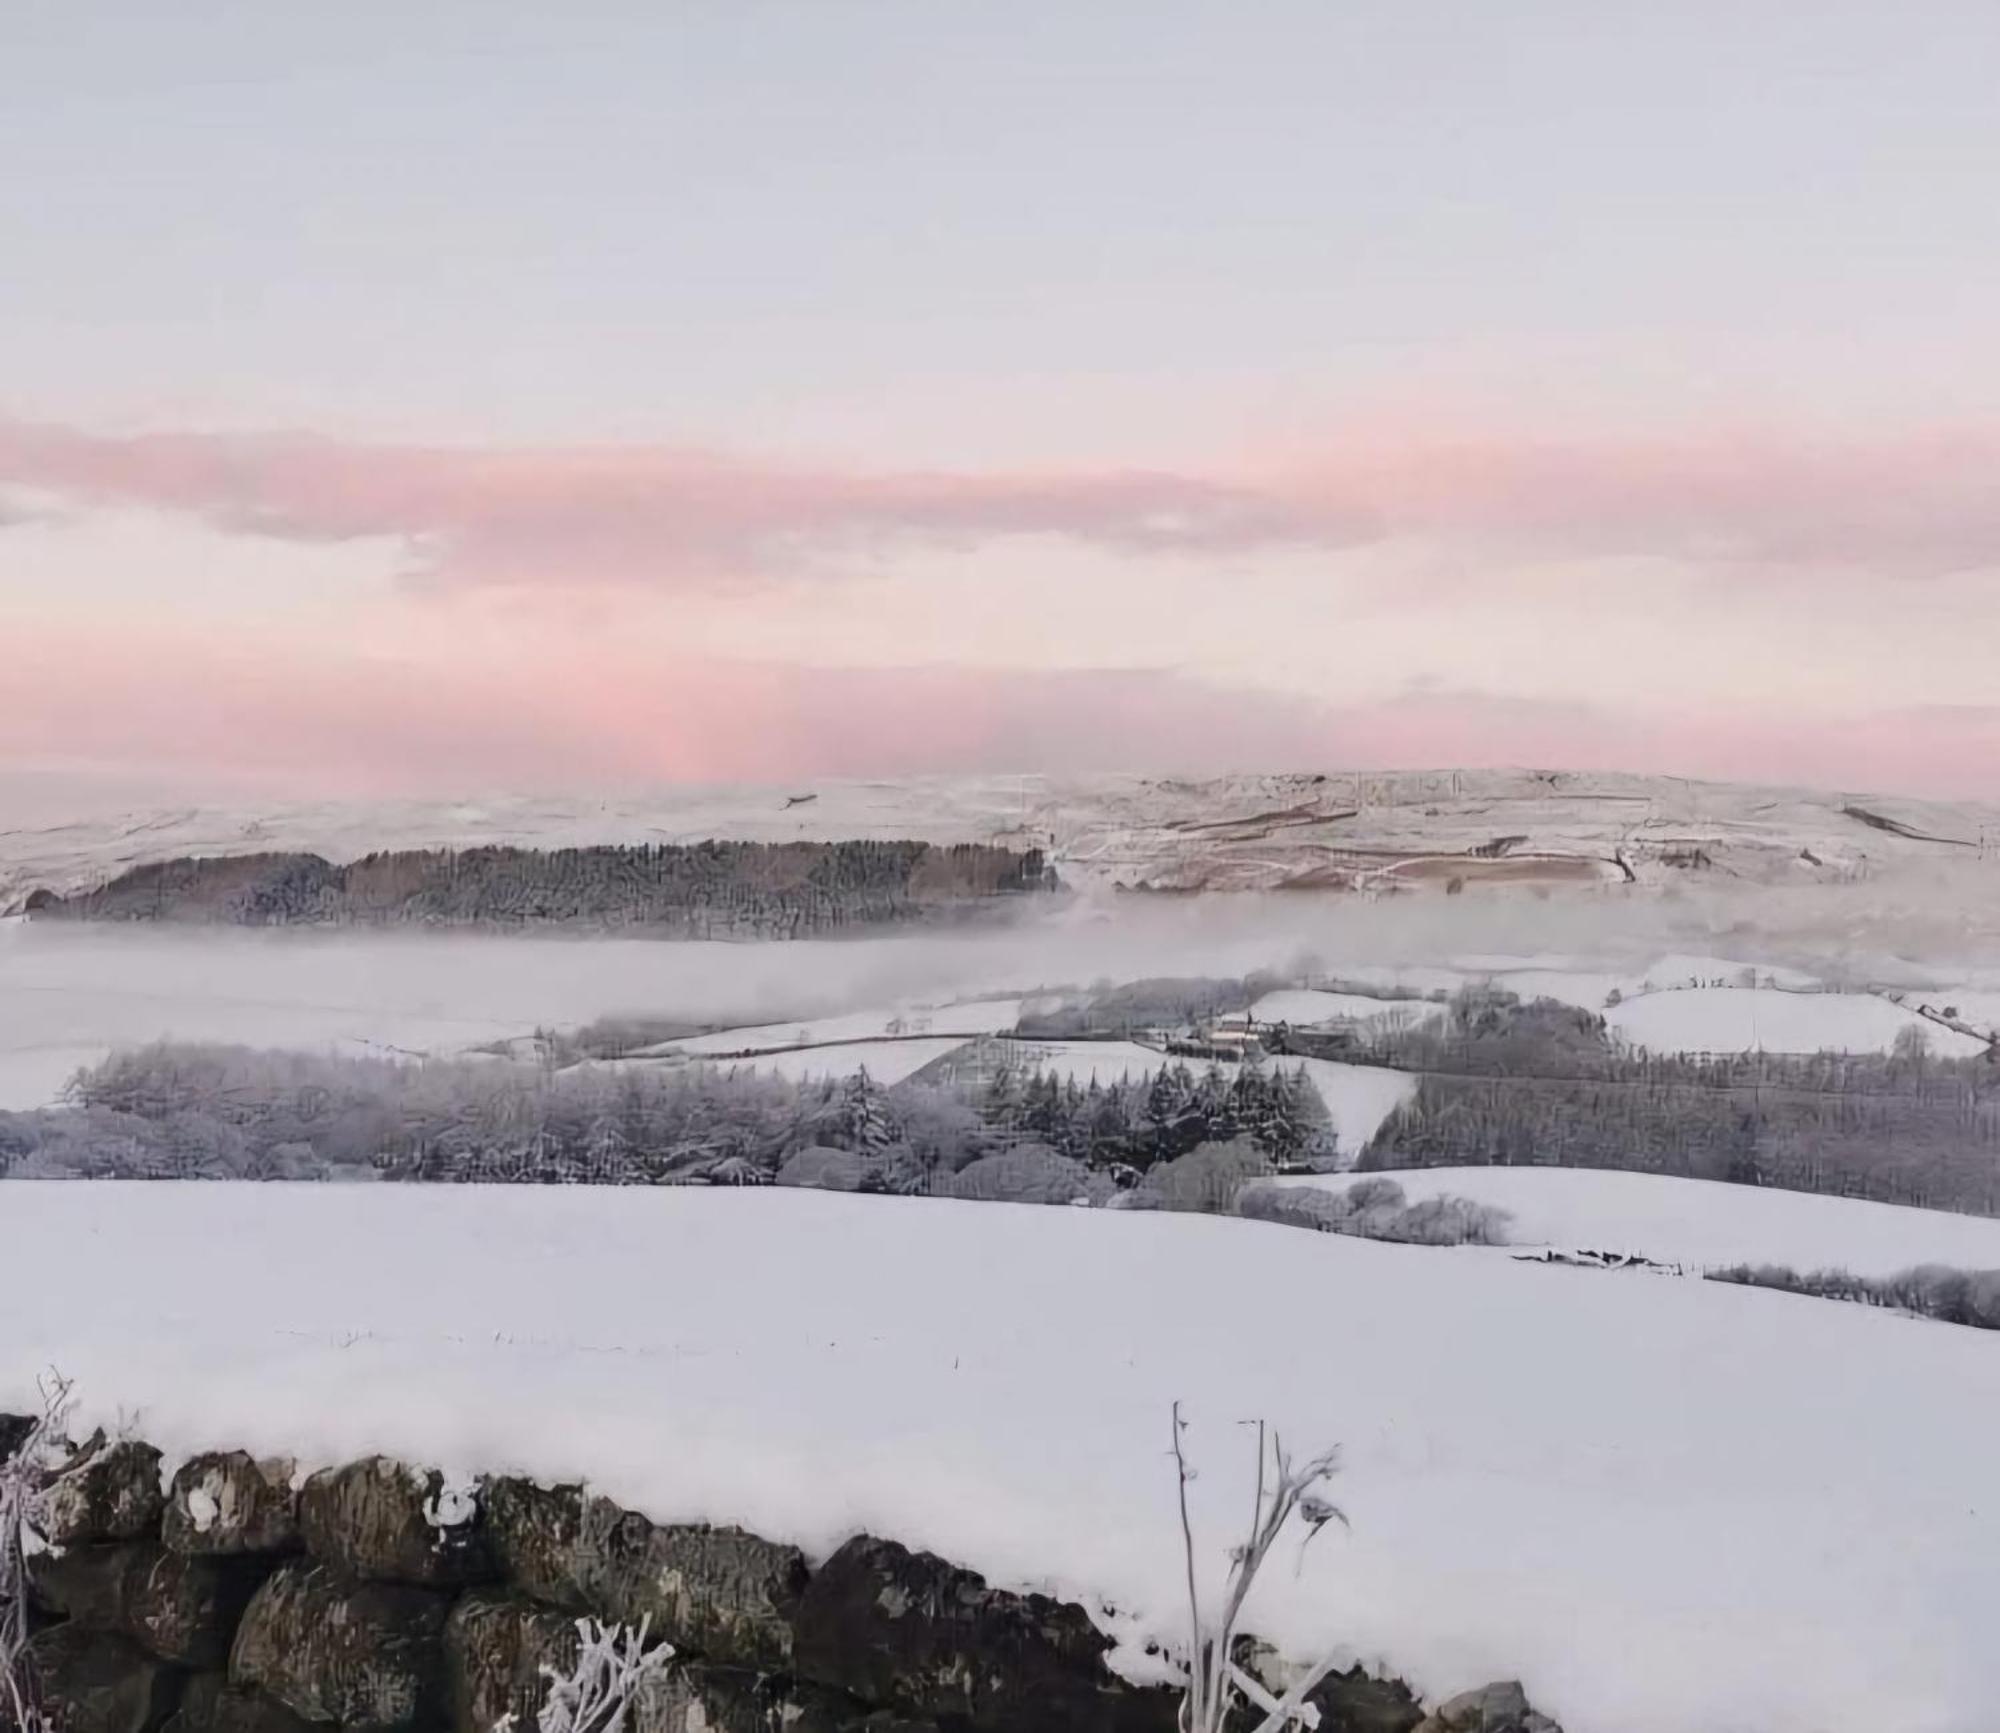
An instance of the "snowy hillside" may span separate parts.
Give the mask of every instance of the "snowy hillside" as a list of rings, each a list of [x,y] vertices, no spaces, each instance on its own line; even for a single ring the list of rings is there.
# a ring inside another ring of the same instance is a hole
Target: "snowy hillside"
[[[1266,1416],[1298,1447],[1345,1446],[1337,1492],[1354,1526],[1270,1577],[1249,1623],[1303,1656],[1334,1640],[1435,1690],[1518,1673],[1540,1705],[1581,1733],[1987,1733],[2000,1691],[2000,1517],[1990,1493],[2000,1394],[1988,1337],[1875,1312],[1702,1283],[1607,1276],[1212,1218],[769,1192],[74,1185],[8,1187],[0,1241],[11,1294],[0,1344],[0,1408],[21,1407],[49,1364],[77,1377],[92,1420],[128,1415],[169,1450],[230,1445],[327,1461],[379,1449],[454,1466],[576,1476],[659,1518],[724,1517],[822,1553],[863,1525],[935,1547],[995,1577],[1109,1600],[1128,1634],[1173,1631],[1181,1592],[1166,1425],[1174,1398],[1189,1405],[1202,1542],[1218,1568],[1249,1492],[1242,1418]]]
[[[2000,1269],[2000,1220],[1859,1200],[1667,1176],[1582,1169],[1526,1167],[1446,1167],[1388,1172],[1412,1202],[1452,1194],[1510,1211],[1507,1240],[1513,1245],[1604,1251],[1699,1267],[1776,1263],[1804,1271],[1838,1267],[1862,1275],[1886,1275],[1930,1261],[1968,1269]],[[1302,1178],[1270,1182],[1285,1186],[1340,1187],[1345,1181]]]
[[[1020,1017],[1022,1002],[1018,998],[940,1006],[908,1005],[784,1023],[734,1027],[705,1035],[664,1042],[636,1051],[632,1057],[658,1057],[676,1054],[700,1057],[912,1037],[951,1036],[966,1037],[1010,1031]]]
[[[1875,995],[1801,992],[1760,988],[1714,987],[1658,992],[1626,1000],[1606,1013],[1609,1026],[1634,1045],[1656,1051],[1742,1053],[1889,1052],[1905,1030],[1923,1035],[1932,1053],[1951,1058],[1978,1056],[1988,1043],[1925,1020],[1915,1011]]]
[[[603,843],[683,843],[715,838],[754,840],[900,838],[1046,848],[1072,886],[1207,889],[1443,887],[1450,881],[1574,889],[1634,882],[1652,888],[1755,882],[1787,889],[1993,865],[2000,842],[2000,808],[1697,782],[1674,778],[1553,772],[1447,770],[1422,772],[1244,775],[1206,779],[974,777],[824,783],[808,789],[704,788],[630,799],[498,798],[465,802],[326,803],[237,810],[183,809],[0,832],[0,911],[39,886],[62,894],[99,884],[134,864],[173,857],[300,849],[347,861],[372,851],[508,843],[553,848]]]

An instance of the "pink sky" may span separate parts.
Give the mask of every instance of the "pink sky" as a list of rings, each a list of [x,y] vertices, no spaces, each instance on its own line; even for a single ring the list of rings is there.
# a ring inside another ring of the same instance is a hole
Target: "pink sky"
[[[0,767],[173,795],[436,793],[977,770],[1132,768],[1152,771],[1481,764],[1614,768],[1949,795],[2000,793],[2000,705],[1954,699],[1920,652],[1938,626],[1905,598],[1953,598],[1987,525],[1982,491],[1948,469],[1921,482],[1940,510],[1906,536],[1864,497],[1826,502],[1877,536],[1866,561],[1801,567],[1771,551],[1813,520],[1809,484],[1837,489],[1841,464],[1764,453],[1772,486],[1721,485],[1724,466],[1677,455],[1654,469],[1641,449],[1492,455],[1461,491],[1422,461],[1299,465],[1311,483],[1154,475],[835,477],[739,462],[709,491],[710,460],[645,452],[393,452],[290,439],[118,441],[0,429],[0,476],[33,502],[18,527],[78,581],[18,596]],[[906,661],[898,626],[917,598],[1066,558],[1082,561],[1094,594],[1078,633],[1107,653],[1160,596],[1204,593],[1250,647],[1250,662],[1212,666],[1192,620],[1183,661],[1133,664],[1059,658],[1060,600],[1038,589],[1006,642],[974,620],[950,660]],[[1479,609],[1523,612],[1544,653],[1522,691],[1352,668],[1342,642],[1368,630],[1417,646],[1458,641]],[[1787,643],[1759,637],[1760,620],[1812,643],[1816,621],[1884,602],[1887,617],[1912,617],[1919,653],[1843,681],[1810,664],[1782,681]],[[1698,670],[1720,634],[1774,667],[1769,689],[1603,668],[1595,650],[1619,632]],[[92,541],[135,510],[168,559],[171,568],[93,588]],[[1421,548],[1416,582],[1376,585],[1369,550]],[[1519,539],[1512,583],[1482,588],[1479,550]],[[285,558],[353,543],[363,557],[329,579]],[[774,616],[804,614],[806,629],[765,656],[745,652]],[[1287,548],[1277,610],[1258,605],[1260,557]],[[1931,441],[1874,453],[1883,474],[1916,468]],[[203,557],[226,549],[242,563],[216,587]],[[1703,536],[1741,551],[1707,562],[1684,545]],[[1325,645],[1324,674],[1290,656],[1299,641]],[[1958,655],[1983,679],[1984,650],[1959,634]],[[1360,566],[1319,577],[1321,546]],[[1666,521],[1671,548],[1630,562]],[[1551,508],[1564,486],[1580,490],[1573,518]]]
[[[1990,577],[2000,568],[1999,440],[1972,426],[1840,441],[1763,431],[1707,437],[1550,436],[1484,426],[1424,434],[1404,420],[1233,468],[874,469],[640,446],[402,447],[289,433],[105,432],[0,421],[0,596],[17,659],[0,728],[0,759],[17,771],[149,780],[171,791],[416,792],[1003,769],[1182,769],[1527,763],[1964,794],[2000,794],[2000,710],[1985,644],[2000,641]]]
[[[584,19],[502,0],[473,32],[448,8],[255,9],[80,0],[24,18],[0,65],[0,813],[103,794],[428,793],[924,771],[1536,764],[2000,797],[2000,220],[1992,193],[2000,13],[1973,0],[1750,10],[1711,0],[1611,14],[1577,0],[1498,6],[1272,0],[1253,28],[1231,7],[870,5],[605,6]]]

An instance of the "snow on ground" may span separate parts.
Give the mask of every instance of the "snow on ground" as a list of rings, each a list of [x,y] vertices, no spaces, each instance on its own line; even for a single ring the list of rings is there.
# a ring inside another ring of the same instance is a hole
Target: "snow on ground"
[[[1753,960],[1673,952],[1637,966],[1610,968],[1589,959],[1509,956],[1455,957],[1451,962],[1470,979],[1485,979],[1526,999],[1550,998],[1596,1012],[1605,1009],[1615,991],[1622,998],[1649,992],[1721,985],[1734,988],[1752,985],[1785,988],[1812,988],[1819,984],[1816,978],[1799,970]]]
[[[1413,999],[1390,999],[1313,989],[1283,989],[1266,994],[1250,1005],[1250,1015],[1255,1021],[1268,1024],[1284,1022],[1297,1027],[1313,1027],[1325,1024],[1383,1019],[1404,1026],[1442,1015],[1445,1007],[1435,1002]]]
[[[638,1050],[632,1057],[729,1054],[894,1036],[953,1035],[966,1037],[1010,1031],[1018,1021],[1023,1001],[1018,998],[936,1006],[910,1006],[870,1010],[797,1022],[738,1027]]]
[[[1327,1107],[1343,1165],[1351,1165],[1390,1114],[1416,1093],[1418,1080],[1414,1074],[1377,1066],[1364,1066],[1312,1059],[1297,1061],[1285,1059],[1283,1065],[1301,1064]]]
[[[1712,955],[1675,953],[1656,959],[1641,972],[1636,983],[1641,990],[1687,988],[1719,984],[1737,986],[1750,976],[1757,985],[1784,988],[1811,988],[1820,984],[1815,976],[1797,969],[1777,966],[1752,958],[1729,958]]]
[[[1506,970],[1490,977],[1494,985],[1514,993],[1524,1001],[1547,998],[1595,1012],[1603,1010],[1614,989],[1622,993],[1631,990],[1630,978],[1604,971],[1531,967]]]
[[[1126,1041],[1024,1040],[1012,1044],[1022,1063],[1059,1079],[1087,1087],[1092,1081],[1106,1085],[1128,1080],[1139,1081],[1179,1061],[1161,1050]],[[1205,1068],[1207,1061],[1184,1061],[1196,1069]]]
[[[1954,987],[1941,989],[1906,992],[1899,997],[1907,1008],[1923,1007],[1954,1013],[1962,1021],[1977,1029],[2000,1030],[2000,992]]]
[[[1799,970],[1762,961],[1676,952],[1637,962],[1608,960],[1583,956],[1464,953],[1452,955],[1443,964],[1420,967],[1379,966],[1341,971],[1354,981],[1418,991],[1456,991],[1470,983],[1486,982],[1517,994],[1523,999],[1549,998],[1593,1011],[1603,1010],[1615,992],[1623,998],[1647,992],[1721,984],[1736,987],[1749,983],[1782,988],[1810,988],[1819,985],[1818,978]]]
[[[22,1408],[50,1364],[77,1378],[88,1424],[127,1415],[174,1456],[210,1446],[302,1454],[306,1467],[375,1450],[555,1478],[577,1476],[660,1519],[730,1519],[822,1554],[864,1526],[957,1557],[1003,1583],[1105,1597],[1141,1629],[1174,1634],[1182,1605],[1167,1413],[1188,1404],[1202,1554],[1214,1581],[1250,1493],[1243,1418],[1269,1418],[1295,1449],[1344,1446],[1337,1493],[1353,1525],[1271,1572],[1249,1621],[1291,1651],[1384,1659],[1434,1694],[1507,1675],[1578,1733],[1988,1733],[2000,1692],[2000,1513],[1990,1475],[2000,1398],[1990,1338],[1859,1308],[1711,1284],[1613,1277],[1211,1218],[784,1192],[9,1183],[0,1239],[11,1299],[0,1319],[0,1407]]]
[[[1626,1000],[1605,1014],[1610,1027],[1638,1046],[1659,1051],[1694,1052],[1888,1052],[1901,1032],[1912,1027],[1927,1034],[1932,1052],[1952,1058],[1984,1052],[1984,1043],[1926,1022],[1915,1012],[1872,994],[1794,992],[1761,988],[1712,987],[1651,993]]]
[[[865,1068],[872,1081],[887,1087],[901,1082],[934,1061],[966,1045],[962,1037],[948,1036],[879,1041],[863,1041],[809,1048],[781,1050],[742,1059],[719,1059],[712,1062],[722,1069],[754,1070],[794,1081],[847,1077]]]
[[[1454,967],[1413,962],[1394,964],[1365,962],[1343,964],[1338,971],[1339,976],[1360,985],[1379,988],[1389,992],[1419,995],[1456,992],[1466,984],[1471,972]]]
[[[1851,1199],[1650,1174],[1540,1167],[1453,1167],[1388,1172],[1412,1201],[1453,1194],[1510,1211],[1509,1244],[1615,1252],[1710,1268],[1743,1263],[1777,1263],[1803,1271],[1839,1267],[1859,1274],[1886,1275],[1926,1262],[1973,1269],[2000,1269],[2000,1220]],[[1343,1189],[1341,1180],[1286,1179],[1275,1184]]]

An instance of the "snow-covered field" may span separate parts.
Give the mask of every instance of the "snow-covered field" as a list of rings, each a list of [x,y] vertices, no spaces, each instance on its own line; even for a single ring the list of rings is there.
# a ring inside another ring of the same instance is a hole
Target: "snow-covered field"
[[[1972,1269],[2000,1269],[2000,1220],[1874,1202],[1665,1176],[1584,1169],[1524,1167],[1450,1167],[1388,1172],[1412,1201],[1453,1194],[1510,1211],[1509,1244],[1626,1253],[1699,1268],[1774,1262],[1803,1271],[1838,1267],[1859,1274],[1886,1275],[1926,1262]],[[1345,1181],[1301,1178],[1275,1181],[1279,1185],[1339,1188]]]
[[[1159,1049],[1127,1041],[1041,1040],[1016,1042],[1013,1047],[1023,1064],[1063,1081],[1073,1081],[1086,1088],[1092,1081],[1104,1086],[1124,1081],[1141,1081],[1164,1068],[1179,1062]]]
[[[1191,1412],[1202,1548],[1215,1575],[1250,1495],[1243,1418],[1268,1417],[1297,1449],[1344,1445],[1338,1494],[1353,1524],[1272,1573],[1250,1622],[1301,1656],[1328,1645],[1404,1669],[1430,1693],[1510,1675],[1576,1733],[1989,1733],[2000,1692],[2000,1516],[1990,1466],[2000,1395],[1989,1337],[1857,1308],[1694,1282],[1615,1278],[1203,1217],[769,1192],[88,1185],[9,1185],[0,1227],[10,1298],[0,1322],[0,1407],[21,1407],[48,1365],[77,1377],[90,1420],[128,1418],[171,1452],[230,1445],[324,1461],[378,1449],[452,1466],[588,1477],[610,1495],[662,1518],[725,1517],[823,1553],[859,1526],[939,1549],[1007,1582],[1108,1599],[1134,1631],[1174,1632],[1181,1604],[1167,1410],[1178,1397]]]
[[[936,1006],[915,1005],[871,1010],[797,1022],[738,1027],[637,1050],[633,1057],[734,1054],[894,1037],[955,1035],[966,1037],[1010,1031],[1019,1019],[1023,1002],[1018,998]]]
[[[1784,990],[1715,987],[1653,993],[1626,1000],[1606,1013],[1607,1024],[1634,1045],[1657,1051],[1813,1053],[1823,1051],[1888,1052],[1903,1031],[1913,1029],[1926,1034],[1931,1052],[1944,1057],[1976,1056],[1986,1049],[1982,1042],[1928,1022],[1913,1010],[1872,994],[1793,992]]]
[[[1444,1007],[1438,1003],[1416,999],[1377,998],[1362,994],[1306,989],[1284,989],[1263,995],[1250,1006],[1250,1015],[1256,1022],[1270,1024],[1284,1022],[1303,1028],[1360,1021],[1369,1022],[1379,1020],[1403,1026],[1442,1015]]]
[[[864,1069],[875,1083],[888,1087],[900,1083],[926,1066],[965,1045],[959,1036],[932,1037],[873,1042],[865,1041],[806,1048],[778,1050],[749,1058],[714,1060],[720,1068],[754,1070],[794,1081],[849,1077]]]
[[[1311,1059],[1282,1061],[1287,1067],[1301,1063],[1327,1108],[1343,1163],[1351,1164],[1394,1110],[1415,1095],[1419,1081],[1414,1074],[1383,1068]]]

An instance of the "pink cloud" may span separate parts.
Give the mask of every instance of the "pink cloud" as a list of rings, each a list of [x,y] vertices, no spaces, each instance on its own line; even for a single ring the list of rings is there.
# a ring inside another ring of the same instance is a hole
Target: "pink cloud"
[[[1767,434],[1678,440],[1551,439],[1526,433],[1352,435],[1310,457],[1240,476],[1112,469],[1042,474],[837,470],[649,447],[506,450],[357,444],[299,435],[187,433],[114,438],[56,426],[0,422],[0,482],[76,501],[146,506],[191,514],[223,529],[303,541],[395,537],[408,543],[413,574],[447,585],[653,584],[684,588],[799,575],[832,557],[908,543],[978,544],[1009,535],[1056,536],[1123,553],[1231,553],[1278,547],[1352,547],[1392,537],[1427,538],[1471,547],[1809,565],[1899,575],[2000,566],[2000,434],[1971,428],[1844,442]]]
[[[1331,496],[1369,500],[1383,523],[1423,533],[1459,534],[1577,552],[1854,567],[1920,574],[2000,565],[2000,432],[1983,428],[1946,428],[1865,440],[1744,432],[1638,440],[1553,438],[1527,433],[1350,445],[1341,456],[1292,480],[1289,491],[1301,499]]]
[[[297,646],[175,642],[102,633],[21,645],[0,719],[0,763],[21,772],[56,763],[105,776],[138,773],[212,787],[262,787],[285,797],[627,787],[644,784],[982,771],[1309,769],[1466,765],[1618,769],[1943,796],[2000,797],[2000,706],[1923,707],[1799,720],[1755,707],[1697,718],[1452,692],[1422,692],[1381,703],[1341,705],[1235,690],[1168,672],[999,672],[947,667],[869,670],[690,661],[670,665],[551,650],[500,662],[393,665],[320,656]]]
[[[0,422],[0,480],[86,501],[147,506],[193,514],[225,530],[312,541],[384,536],[408,539],[418,569],[445,581],[497,584],[602,580],[688,584],[789,571],[814,555],[898,537],[974,542],[1014,533],[1050,534],[1121,549],[1254,545],[1304,533],[1293,509],[1273,496],[1213,480],[1129,470],[1083,475],[959,475],[917,472],[845,473],[656,448],[505,451],[360,445],[305,436],[162,434],[113,439],[56,427]]]

